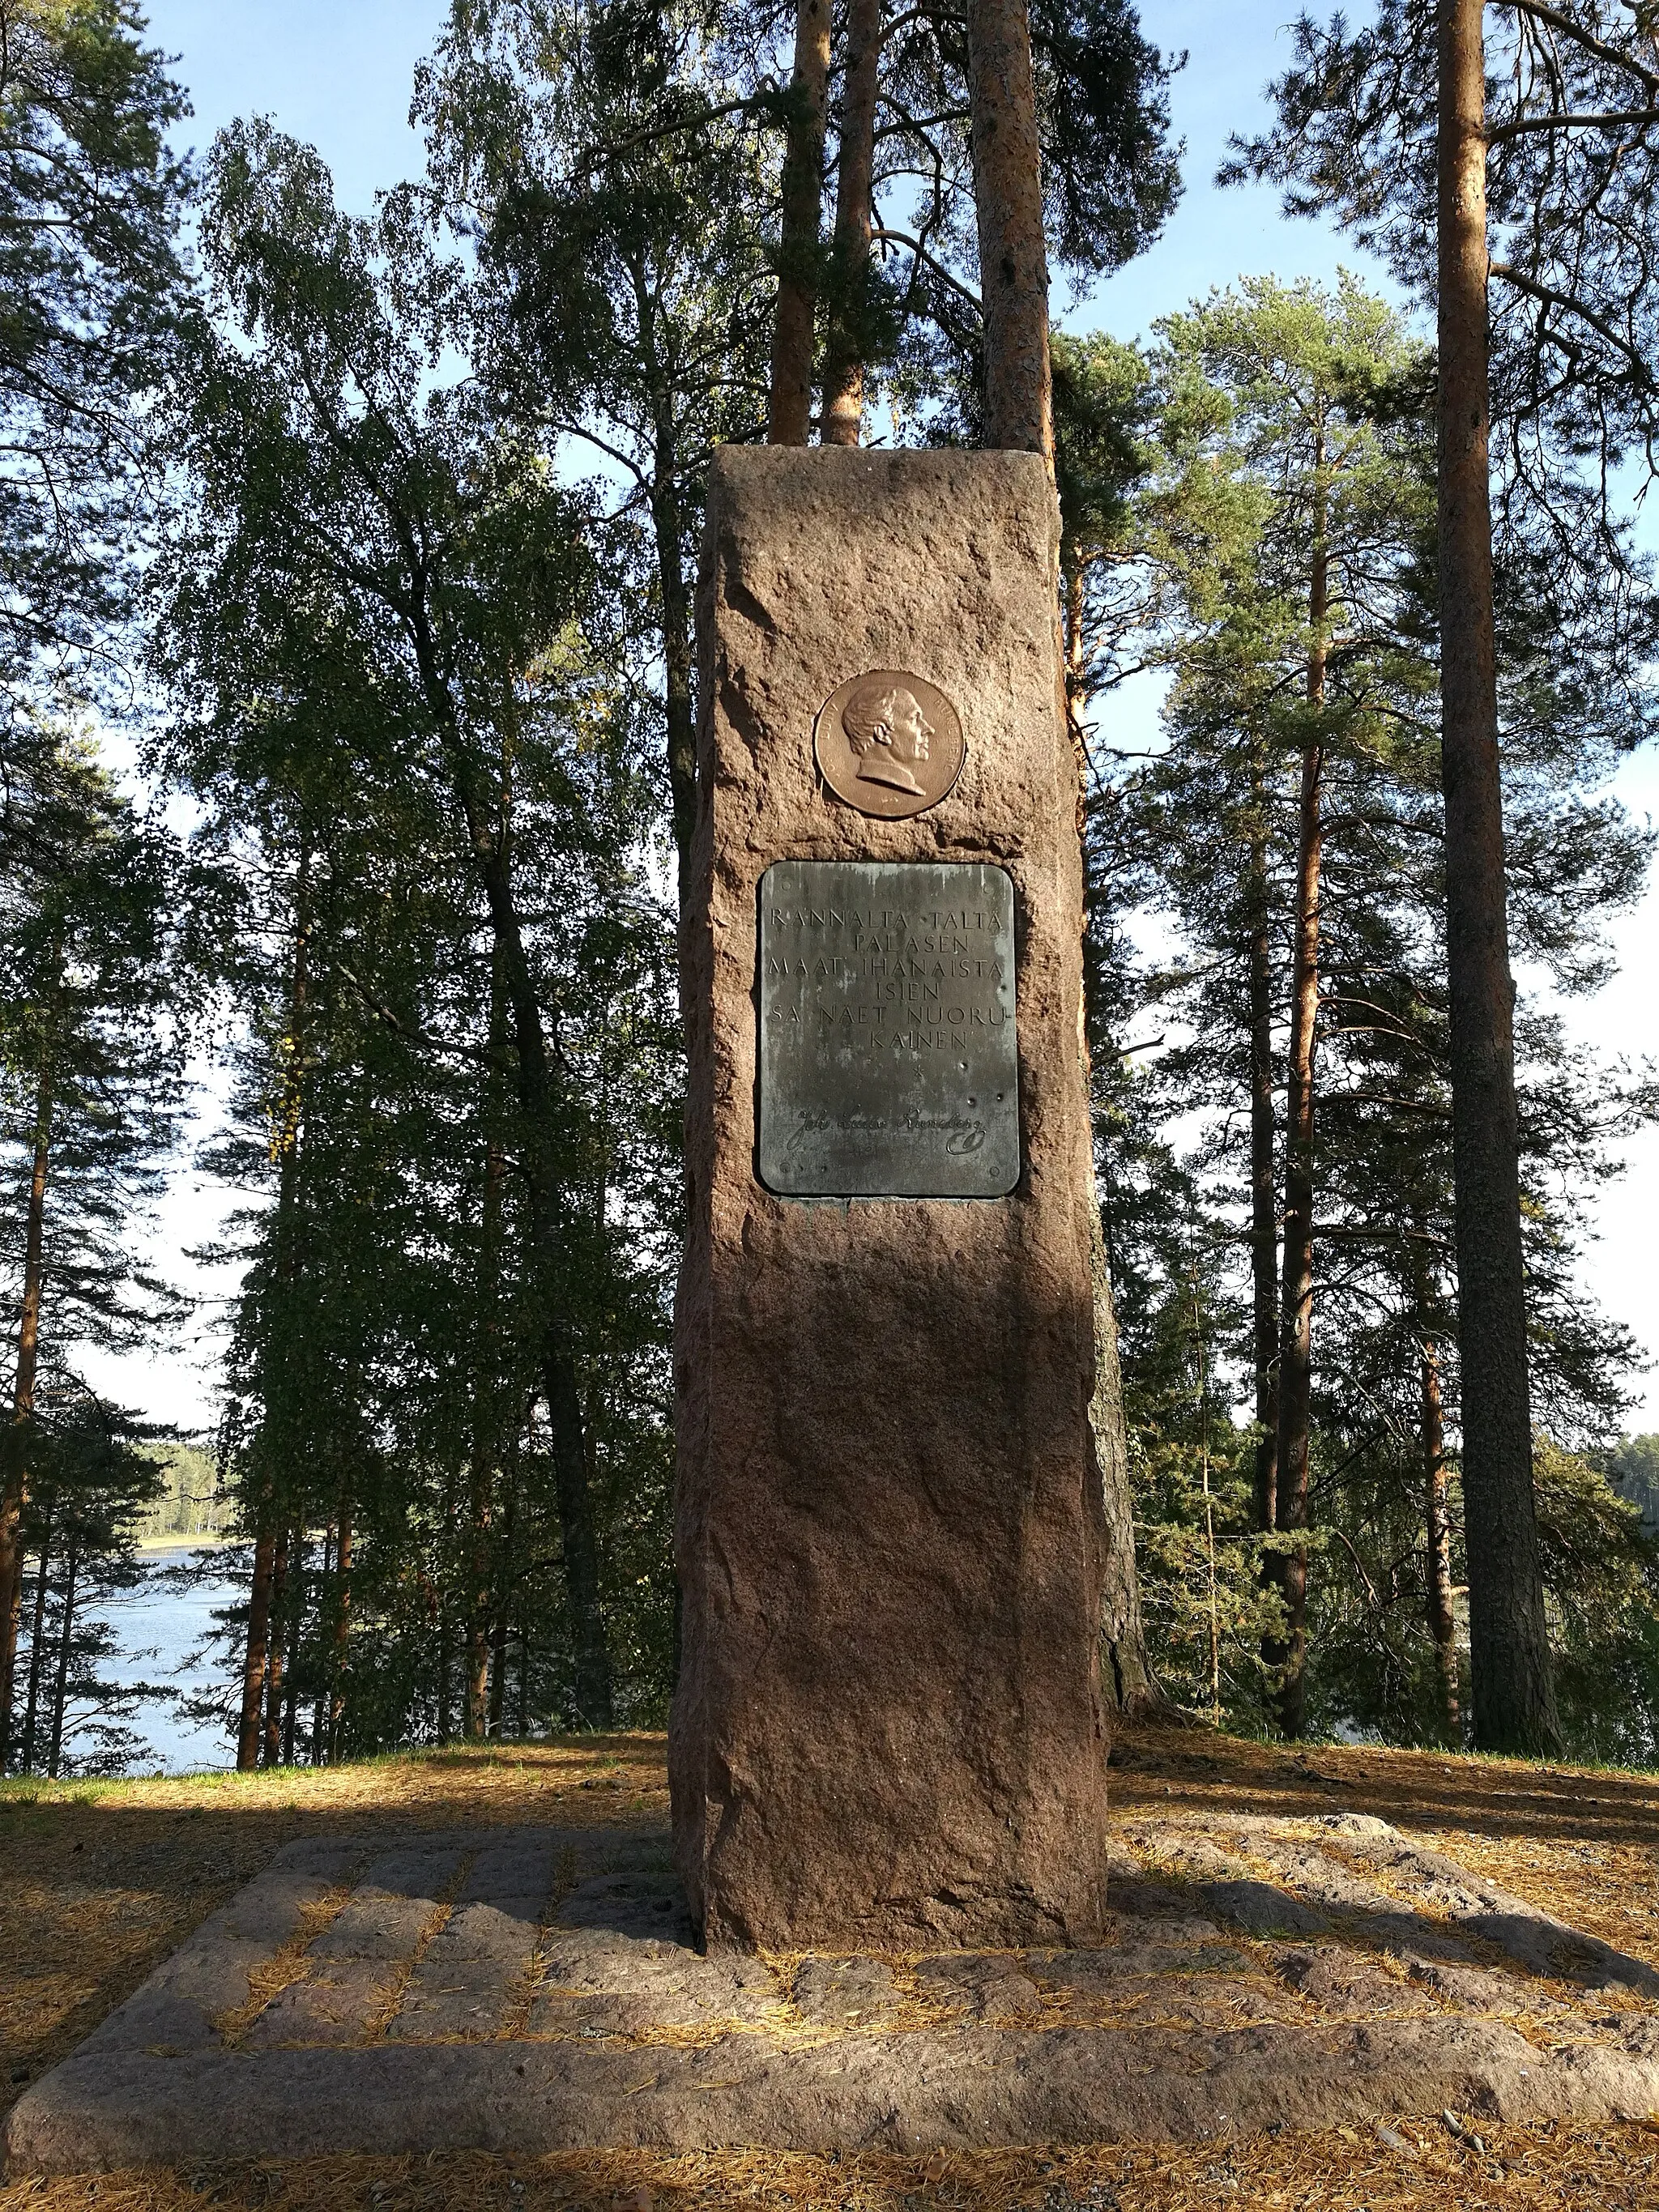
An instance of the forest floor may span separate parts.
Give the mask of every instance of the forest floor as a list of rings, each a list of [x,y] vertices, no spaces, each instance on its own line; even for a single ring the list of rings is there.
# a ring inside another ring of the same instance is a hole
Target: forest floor
[[[1243,2137],[1228,2144],[1110,2146],[941,2155],[589,2153],[541,2157],[445,2152],[417,2159],[360,2155],[15,2181],[0,2190],[0,2212],[62,2212],[94,2202],[100,2212],[177,2212],[209,2204],[251,2212],[538,2212],[557,2205],[643,2212],[785,2205],[793,2212],[926,2212],[1028,2206],[1054,2212],[1191,2212],[1218,2207],[1307,2212],[1404,2212],[1521,2206],[1546,2212],[1659,2208],[1659,2124],[1478,2125],[1455,2116],[1380,2130],[1351,2128]],[[660,1826],[667,1810],[663,1739],[640,1734],[410,1755],[324,1771],[100,1784],[0,1784],[0,2112],[72,2048],[205,1917],[295,1838],[535,1822]],[[1575,1769],[1422,1753],[1322,1747],[1297,1753],[1193,1729],[1127,1735],[1113,1753],[1115,1818],[1224,1810],[1297,1819],[1328,1809],[1375,1814],[1546,1911],[1659,1970],[1659,1774]]]

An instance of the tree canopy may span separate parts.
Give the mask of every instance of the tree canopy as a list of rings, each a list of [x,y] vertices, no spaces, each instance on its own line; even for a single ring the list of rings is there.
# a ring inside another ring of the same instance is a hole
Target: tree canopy
[[[1156,241],[1182,190],[1173,56],[1130,0],[975,0],[964,10],[718,0],[455,0],[412,88],[422,168],[349,215],[320,154],[263,115],[236,120],[187,168],[169,149],[187,105],[128,0],[0,0],[0,669],[9,720],[0,736],[0,1286],[14,1361],[0,1504],[0,1763],[34,1771],[106,1771],[135,1756],[154,1685],[116,1663],[112,1607],[143,1575],[138,1531],[224,1543],[188,1572],[234,1577],[191,1692],[246,1765],[337,1759],[403,1743],[659,1721],[674,1681],[672,1299],[684,1227],[678,911],[702,814],[694,609],[711,457],[730,442],[1014,443],[1051,453],[1060,521],[1054,602],[1082,791],[1087,1030],[1100,1231],[1096,1315],[1103,1483],[1115,1540],[1102,1632],[1123,1711],[1177,1704],[1248,1728],[1461,1743],[1482,1725],[1470,1610],[1501,1587],[1470,1511],[1468,1101],[1455,945],[1468,864],[1446,803],[1460,713],[1446,674],[1474,636],[1448,515],[1440,74],[1429,0],[1299,24],[1267,129],[1228,159],[1381,258],[1394,300],[1351,270],[1293,284],[1251,270],[1133,333],[1086,327],[1092,287]],[[1491,229],[1491,760],[1504,832],[1497,897],[1522,984],[1512,1011],[1516,1249],[1536,1580],[1564,1739],[1597,1757],[1653,1758],[1659,1733],[1659,1477],[1629,1423],[1642,1352],[1586,1292],[1585,1203],[1659,1104],[1651,1070],[1573,1048],[1560,1010],[1611,973],[1609,923],[1644,896],[1653,840],[1608,788],[1620,759],[1653,732],[1654,602],[1632,501],[1654,465],[1651,192],[1659,69],[1646,19],[1595,0],[1490,7],[1482,159]],[[91,1386],[93,1352],[177,1343],[188,1304],[145,1256],[148,1210],[184,1171],[231,1190],[215,1434],[162,1437]]]

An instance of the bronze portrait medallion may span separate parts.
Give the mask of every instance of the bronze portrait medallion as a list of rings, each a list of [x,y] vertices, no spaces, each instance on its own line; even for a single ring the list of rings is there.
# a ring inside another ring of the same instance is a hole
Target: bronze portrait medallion
[[[815,757],[825,781],[838,798],[867,815],[895,820],[918,814],[943,799],[961,773],[966,750],[960,720],[951,702],[938,689],[908,672],[877,669],[850,679],[838,687],[818,713],[814,731]]]

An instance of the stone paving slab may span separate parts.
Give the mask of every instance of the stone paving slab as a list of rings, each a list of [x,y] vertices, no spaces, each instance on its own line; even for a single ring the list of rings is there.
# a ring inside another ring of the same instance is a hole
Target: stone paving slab
[[[14,2108],[4,2140],[14,2174],[318,2152],[624,2147],[930,2149],[1024,2143],[1193,2138],[1453,2110],[1502,2119],[1640,2118],[1659,2113],[1659,1974],[1387,1826],[1352,1814],[1284,1821],[1220,1815],[1117,1826],[1110,1941],[1088,1950],[702,1958],[695,1950],[664,1833],[539,1828],[411,1834],[395,1849],[350,1838],[292,1844]]]

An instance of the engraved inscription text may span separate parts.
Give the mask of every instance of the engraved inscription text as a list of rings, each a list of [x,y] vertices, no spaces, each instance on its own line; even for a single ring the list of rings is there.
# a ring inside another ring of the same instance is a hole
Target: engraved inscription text
[[[982,864],[781,861],[767,871],[760,886],[760,1176],[781,1194],[988,1197],[1006,1195],[1019,1180],[1012,881],[1003,868]]]

